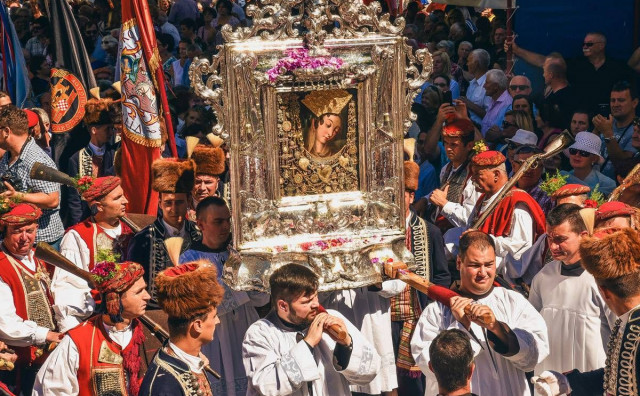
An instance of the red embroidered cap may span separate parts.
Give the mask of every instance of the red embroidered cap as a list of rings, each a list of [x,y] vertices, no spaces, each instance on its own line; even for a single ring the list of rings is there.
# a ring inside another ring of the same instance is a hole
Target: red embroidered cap
[[[505,157],[501,152],[495,151],[489,150],[491,151],[486,151],[477,154],[473,156],[471,161],[474,165],[481,166],[496,166],[500,165],[506,161]]]
[[[601,205],[596,212],[596,219],[600,221],[608,219],[615,217],[630,216],[634,213],[634,208],[622,202],[616,201],[608,202]]]
[[[94,201],[100,199],[108,194],[121,184],[121,178],[114,176],[107,176],[105,177],[96,178],[91,185],[86,191],[82,193],[82,197],[88,202]]]
[[[104,261],[97,263],[91,271],[92,277],[97,289],[101,294],[106,303],[107,314],[115,318],[121,318],[121,309],[120,298],[121,294],[134,284],[135,282],[143,276],[144,271],[141,265],[137,263],[129,261],[121,263],[117,263]]]
[[[557,189],[552,195],[551,193],[551,198],[556,199],[562,198],[575,195],[580,195],[587,194],[591,191],[589,187],[584,185],[576,184],[567,184]]]
[[[28,127],[31,128],[36,126],[39,122],[39,118],[37,114],[37,113],[27,109],[22,110],[26,113],[28,122]]]
[[[30,224],[37,221],[41,217],[42,213],[41,209],[32,204],[28,203],[21,203],[14,206],[7,212],[0,216],[0,224],[5,225],[20,226]]]
[[[474,125],[470,120],[466,119],[458,119],[447,123],[442,129],[442,136],[451,137],[460,137],[468,135],[474,133]]]

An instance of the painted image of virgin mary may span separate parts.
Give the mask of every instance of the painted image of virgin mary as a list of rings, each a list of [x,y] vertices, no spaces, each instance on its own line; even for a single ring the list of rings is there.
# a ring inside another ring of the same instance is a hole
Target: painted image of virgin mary
[[[306,150],[313,156],[322,158],[329,157],[339,152],[345,143],[344,139],[339,141],[335,138],[342,135],[347,126],[341,115],[342,111],[349,102],[353,95],[344,90],[322,90],[310,92],[301,102],[312,112],[312,118],[304,141]]]

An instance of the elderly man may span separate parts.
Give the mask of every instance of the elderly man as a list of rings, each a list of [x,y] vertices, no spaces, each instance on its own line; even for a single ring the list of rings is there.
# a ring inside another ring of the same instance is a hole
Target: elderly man
[[[530,395],[525,373],[531,370],[548,355],[547,329],[543,319],[531,304],[517,292],[500,287],[494,287],[496,272],[495,244],[492,237],[482,232],[475,231],[464,234],[460,241],[460,252],[455,263],[460,272],[460,284],[456,291],[461,295],[451,298],[449,306],[439,303],[429,304],[420,318],[411,343],[412,354],[427,378],[428,391],[424,395],[434,395],[438,392],[435,381],[429,369],[430,355],[430,346],[438,334],[445,330],[456,328],[471,336],[476,368],[471,379],[471,391],[480,395],[497,395],[526,396]],[[464,308],[470,308],[467,315]]]
[[[633,228],[640,231],[640,209],[632,207],[622,202],[616,201],[611,201],[603,204],[598,208],[595,214],[595,229],[614,228]]]
[[[600,114],[596,115],[593,119],[594,129],[594,133],[601,134],[603,143],[601,152],[605,160],[601,167],[601,172],[610,178],[615,179],[614,162],[633,157],[638,151],[633,145],[634,123],[636,111],[639,101],[637,92],[633,86],[624,80],[615,84],[611,90],[610,101],[611,115],[607,118]]]
[[[471,52],[467,60],[467,64],[469,72],[473,77],[469,84],[465,97],[460,98],[466,105],[470,113],[471,120],[476,123],[480,124],[491,102],[490,98],[486,94],[485,88],[486,76],[490,63],[490,55],[485,49],[476,49]]]
[[[82,188],[82,197],[88,204],[94,215],[85,219],[68,230],[62,240],[60,250],[61,254],[85,271],[90,271],[96,263],[115,255],[118,260],[125,253],[129,239],[132,235],[132,231],[120,218],[125,214],[126,206],[128,202],[120,185],[120,178],[113,176],[108,176],[95,179],[85,178],[85,183]],[[90,316],[94,311],[95,303],[91,295],[91,289],[86,281],[64,270],[56,269],[51,284],[51,288],[56,304],[60,310],[60,330],[64,332],[75,327]]]
[[[598,369],[604,365],[606,345],[615,317],[606,305],[599,293],[593,276],[586,272],[582,266],[579,248],[581,239],[589,234],[580,213],[581,207],[574,204],[563,204],[553,209],[547,216],[547,238],[553,261],[545,265],[533,279],[530,290],[529,301],[542,315],[549,331],[549,356],[542,362],[536,366],[535,372],[538,374],[546,370],[553,370],[563,372],[576,368],[581,371],[588,371]]]
[[[530,96],[532,92],[532,88],[530,79],[523,75],[517,75],[512,77],[509,83],[508,90],[509,88],[509,93],[512,97],[512,98],[518,95],[523,95]]]
[[[60,186],[56,183],[31,179],[30,172],[34,162],[40,162],[55,169],[55,165],[51,159],[28,134],[28,124],[26,112],[12,105],[0,106],[0,148],[7,151],[0,160],[0,175],[3,175],[3,181],[5,190],[0,196],[9,199],[16,199],[21,202],[34,204],[42,210],[42,215],[39,219],[37,241],[44,241],[57,247],[64,233],[63,225],[59,215],[60,198]]]
[[[511,191],[501,200],[483,223],[478,225],[480,230],[492,236],[495,242],[495,248],[497,272],[501,274],[507,274],[512,261],[519,260],[522,254],[530,248],[540,235],[545,233],[545,217],[538,203],[527,193],[514,187]],[[472,160],[472,179],[477,190],[482,193],[471,214],[466,226],[451,229],[444,234],[445,247],[451,258],[456,256],[460,235],[467,229],[473,226],[479,216],[496,200],[508,181],[505,164],[505,158],[501,153],[494,151],[486,151],[474,156]]]
[[[577,205],[583,208],[591,190],[588,186],[577,184],[566,184],[559,188],[551,194],[551,198],[555,201],[556,206],[567,203],[572,203]]]
[[[11,387],[16,394],[30,394],[37,371],[48,356],[48,346],[60,341],[62,334],[57,331],[57,325],[53,312],[49,287],[49,278],[45,263],[33,256],[33,245],[36,238],[39,219],[42,213],[40,209],[31,204],[22,203],[17,205],[0,217],[0,225],[5,229],[0,256],[0,328],[0,338],[17,351],[18,357],[15,370],[8,372],[1,372],[0,379]]]
[[[213,341],[202,347],[202,352],[208,359],[213,369],[222,374],[222,380],[215,379],[210,383],[214,395],[244,395],[247,388],[247,379],[241,356],[241,349],[242,341],[248,328],[260,318],[255,307],[265,306],[269,301],[269,295],[265,293],[253,292],[235,291],[220,281],[224,289],[224,295],[221,302],[217,308],[217,314],[220,322],[218,326],[218,335]],[[218,275],[222,276],[224,263],[228,260],[230,254],[231,232],[231,214],[225,201],[219,197],[207,197],[198,204],[196,211],[197,225],[202,233],[202,240],[194,242],[180,257],[180,263],[201,260],[206,260],[216,266]]]
[[[486,72],[486,79],[484,87],[486,92],[487,97],[492,98],[481,123],[481,132],[484,137],[489,131],[494,132],[499,131],[506,112],[511,105],[513,100],[507,89],[507,78],[503,71],[498,69],[493,69]]]
[[[632,75],[631,69],[623,62],[607,57],[605,49],[607,39],[601,32],[588,32],[585,37],[582,46],[583,58],[567,60],[567,73],[568,81],[575,90],[575,96],[579,101],[581,106],[594,113],[597,109],[597,105],[609,103],[609,94],[613,86],[617,81],[624,80],[631,81]],[[532,52],[520,47],[512,40],[506,40],[505,45],[505,50],[511,45],[514,54],[534,66],[543,67],[546,56]]]
[[[287,264],[274,271],[269,278],[272,306],[271,312],[248,329],[243,344],[243,359],[249,382],[248,395],[280,395],[351,396],[349,384],[366,385],[376,377],[380,368],[380,358],[375,349],[363,336],[357,328],[336,311],[321,312],[317,292],[319,279],[310,268],[297,264]],[[347,335],[343,338],[338,338],[329,329],[336,326]]]
[[[137,318],[145,314],[147,304],[150,299],[143,276],[143,270],[140,264],[129,262],[117,263],[105,261],[95,266],[91,272],[94,281],[101,297],[100,313],[74,329],[70,330],[39,371],[34,388],[33,396],[58,395],[86,395],[97,396],[109,394],[128,395],[137,395],[140,387],[143,371],[140,349],[145,338],[142,332],[142,324]]]

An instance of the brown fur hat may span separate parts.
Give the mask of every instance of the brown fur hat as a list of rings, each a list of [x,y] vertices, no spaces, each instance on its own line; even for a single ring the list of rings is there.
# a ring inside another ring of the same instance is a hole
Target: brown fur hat
[[[225,170],[225,161],[226,157],[223,148],[215,148],[210,146],[198,145],[195,148],[191,157],[196,163],[196,174],[201,174],[215,176],[221,175]]]
[[[420,167],[416,162],[412,161],[404,161],[404,171],[405,189],[414,192],[418,189],[419,181],[419,177]]]
[[[158,302],[162,309],[171,317],[176,318],[189,319],[208,312],[219,305],[224,295],[224,288],[218,283],[216,267],[207,260],[198,260],[171,267],[159,273],[155,278]]]
[[[162,193],[190,193],[195,185],[195,164],[193,160],[178,160],[174,158],[162,158],[153,162],[152,167],[153,180],[152,187],[155,191]]]
[[[630,228],[605,230],[595,233],[593,237],[585,237],[580,244],[580,252],[583,267],[597,279],[612,279],[636,272],[640,271],[640,236],[638,232]]]
[[[85,105],[85,114],[83,118],[84,122],[89,126],[94,125],[101,125],[117,123],[118,120],[114,120],[117,116],[118,110],[114,107],[119,107],[120,104],[113,101],[112,99],[107,98],[105,99],[89,99]],[[119,121],[121,122],[122,117],[120,111]]]

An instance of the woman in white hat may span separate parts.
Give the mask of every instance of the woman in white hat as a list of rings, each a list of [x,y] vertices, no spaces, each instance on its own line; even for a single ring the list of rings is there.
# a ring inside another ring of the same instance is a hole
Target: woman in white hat
[[[589,186],[593,192],[597,184],[599,191],[608,196],[615,188],[616,184],[614,180],[606,176],[593,167],[597,164],[603,164],[604,158],[600,155],[601,145],[601,141],[599,137],[591,132],[586,131],[577,133],[573,146],[572,144],[564,153],[569,157],[573,170],[569,172],[563,171],[561,173],[571,175],[566,183],[575,183]]]

